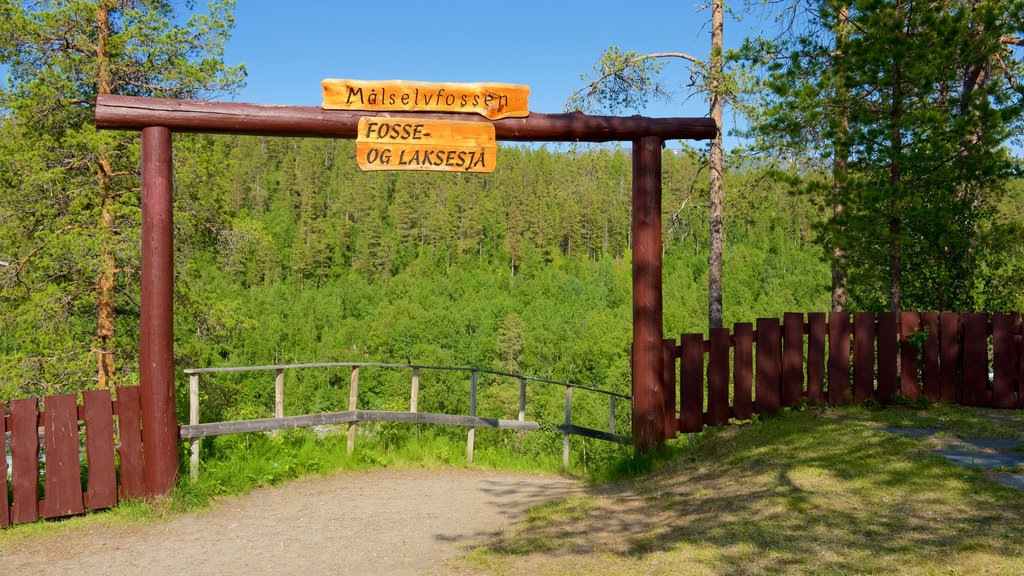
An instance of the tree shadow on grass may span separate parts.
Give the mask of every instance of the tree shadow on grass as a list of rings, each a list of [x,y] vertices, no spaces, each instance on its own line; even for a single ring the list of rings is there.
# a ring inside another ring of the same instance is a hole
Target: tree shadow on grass
[[[591,489],[588,494],[549,505],[547,513],[530,516],[516,529],[489,540],[477,552],[510,559],[530,557],[535,569],[569,563],[573,570],[601,573],[586,568],[592,561],[607,569],[637,570],[653,559],[704,574],[813,573],[926,573],[952,566],[969,571],[996,563],[1010,574],[1024,573],[1024,533],[1018,515],[1024,508],[1024,494],[995,484],[974,471],[960,469],[927,452],[913,440],[870,430],[863,424],[798,413],[749,426],[726,430],[684,453],[656,475],[635,482]]]

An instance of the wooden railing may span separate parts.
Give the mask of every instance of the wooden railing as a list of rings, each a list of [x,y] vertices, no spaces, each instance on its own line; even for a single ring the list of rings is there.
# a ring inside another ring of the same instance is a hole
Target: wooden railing
[[[364,362],[341,362],[213,368],[191,368],[183,371],[189,378],[189,424],[180,426],[180,438],[190,442],[190,473],[193,478],[197,478],[200,465],[200,442],[203,437],[246,432],[264,432],[283,429],[324,425],[348,424],[347,448],[350,453],[354,450],[357,422],[386,422],[452,425],[467,427],[467,459],[473,461],[476,428],[490,428],[529,431],[539,430],[538,422],[526,420],[527,386],[528,382],[565,387],[565,420],[556,428],[563,434],[563,466],[568,467],[570,434],[626,444],[631,443],[631,437],[616,433],[615,415],[619,400],[631,400],[630,396],[573,383],[470,367],[452,367]],[[254,372],[255,371],[274,372],[274,417],[249,420],[200,423],[199,386],[201,374]],[[285,372],[290,370],[351,368],[348,409],[343,411],[285,416]],[[358,405],[360,368],[398,369],[411,371],[409,402],[409,411],[359,410]],[[419,412],[420,376],[422,370],[469,373],[469,415],[459,415]],[[516,381],[519,389],[517,420],[478,416],[477,411],[477,397],[479,378],[482,373]],[[607,431],[572,424],[572,400],[574,389],[608,396],[609,422]]]
[[[755,413],[769,414],[802,402],[835,405],[872,400],[884,405],[900,400],[913,403],[922,398],[968,405],[1024,409],[1024,361],[1021,313],[1003,314],[937,312],[868,313],[786,313],[781,323],[774,317],[735,325],[731,334],[727,328],[711,330],[708,340],[700,334],[683,334],[680,340],[666,339],[664,345],[666,436],[701,430],[704,425],[723,425],[731,418],[748,419]]]
[[[40,518],[55,518],[83,513],[87,509],[94,510],[115,506],[119,498],[140,498],[147,495],[143,469],[139,392],[138,387],[116,388],[117,399],[113,401],[110,390],[92,390],[81,393],[81,405],[77,394],[62,394],[42,398],[16,399],[9,401],[9,414],[5,403],[0,403],[0,435],[10,449],[10,496],[8,492],[8,459],[0,459],[0,527],[36,521]],[[85,467],[87,488],[83,490],[82,474]],[[41,499],[39,489],[42,478],[43,494]]]

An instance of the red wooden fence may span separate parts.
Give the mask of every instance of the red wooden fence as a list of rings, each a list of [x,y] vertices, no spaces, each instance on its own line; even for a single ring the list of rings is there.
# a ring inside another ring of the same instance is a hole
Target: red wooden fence
[[[12,399],[8,407],[0,402],[0,438],[8,438],[11,456],[10,477],[6,457],[0,460],[0,469],[4,481],[0,483],[0,527],[50,518],[81,514],[87,509],[100,509],[115,506],[119,498],[139,498],[145,495],[143,476],[139,394],[137,387],[117,388],[117,400],[112,399],[110,390],[83,391],[80,405],[76,394],[52,395],[42,399],[42,411],[38,399]],[[82,469],[86,472],[83,491]],[[85,461],[80,450],[85,447]],[[115,452],[121,465],[116,464]]]
[[[704,425],[724,425],[730,418],[747,419],[754,413],[767,414],[803,402],[834,405],[872,400],[889,405],[900,397],[912,403],[922,399],[1001,408],[1024,408],[1024,350],[1020,313],[1000,314],[943,312],[861,313],[834,312],[824,313],[786,313],[781,321],[771,318],[735,325],[731,335],[727,329],[712,330],[706,341],[701,334],[683,334],[678,342],[672,339],[664,340],[666,390],[678,389],[678,405],[675,394],[666,394],[667,434],[700,431]]]

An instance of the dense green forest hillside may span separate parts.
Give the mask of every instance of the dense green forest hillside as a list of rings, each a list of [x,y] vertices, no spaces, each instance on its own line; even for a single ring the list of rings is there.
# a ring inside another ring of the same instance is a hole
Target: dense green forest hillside
[[[554,152],[545,148],[503,147],[494,174],[364,173],[356,168],[351,141],[176,135],[176,364],[181,367],[362,360],[471,366],[514,371],[628,392],[631,326],[629,205],[631,169],[629,150],[604,147]],[[728,322],[778,315],[787,310],[825,310],[828,306],[828,270],[813,239],[819,213],[811,203],[754,169],[729,174],[731,190],[727,212],[726,318]],[[5,397],[88,388],[96,374],[87,344],[95,326],[88,309],[63,309],[57,293],[8,290],[3,309],[4,330],[0,342]],[[667,335],[706,329],[707,237],[706,178],[700,159],[686,150],[664,155],[665,327]],[[134,280],[119,292],[117,342],[120,381],[132,383],[137,355],[137,252],[124,265]],[[292,409],[323,409],[337,404],[334,376],[309,374],[300,394],[288,396]],[[246,411],[267,404],[268,386],[249,387],[241,379],[225,409]],[[121,233],[136,236],[139,230],[124,227]]]

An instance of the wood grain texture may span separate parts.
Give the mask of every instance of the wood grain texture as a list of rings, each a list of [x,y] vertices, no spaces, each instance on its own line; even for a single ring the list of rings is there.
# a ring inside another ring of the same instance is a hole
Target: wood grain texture
[[[899,313],[900,357],[900,392],[909,402],[915,402],[919,399],[921,392],[918,376],[918,350],[909,338],[920,330],[921,319],[919,313],[910,311],[904,311]]]
[[[753,413],[752,383],[753,377],[753,323],[738,323],[734,325],[733,384],[733,413],[736,418],[742,420],[749,419]]]
[[[530,89],[525,85],[501,83],[457,83],[423,82],[402,80],[374,81],[343,79],[325,79],[321,82],[323,103],[322,108],[328,110],[451,112],[467,114],[479,114],[491,120],[512,117],[525,117],[529,115],[528,105]]]
[[[757,347],[756,352],[755,395],[755,411],[760,414],[768,414],[777,412],[780,406],[781,362],[781,335],[779,322],[778,318],[758,318],[756,322],[756,337]]]
[[[969,406],[986,406],[989,402],[988,379],[988,350],[987,317],[983,312],[962,313],[963,331],[963,391],[962,404]]]
[[[39,517],[39,495],[38,491],[39,471],[39,437],[38,433],[39,413],[37,399],[15,399],[10,401],[10,416],[8,422],[8,427],[11,434],[11,451],[12,455],[11,472],[11,487],[13,494],[13,500],[11,508],[11,524],[35,522]]]
[[[877,353],[878,375],[878,396],[879,402],[885,405],[892,403],[896,391],[897,381],[897,335],[898,326],[896,314],[890,312],[878,313]]]
[[[708,424],[714,426],[727,424],[730,412],[728,387],[730,335],[727,328],[716,328],[710,330],[710,347],[708,363]]]
[[[922,379],[923,393],[926,399],[932,402],[938,402],[940,398],[939,359],[939,315],[934,312],[921,312],[922,328],[927,332],[922,349]]]
[[[819,405],[825,403],[824,383],[825,363],[826,317],[825,313],[817,312],[808,314],[808,330],[807,371],[808,375],[807,392],[810,401]]]
[[[783,406],[788,407],[795,406],[800,400],[803,395],[804,387],[804,371],[803,314],[786,312],[783,317],[782,387],[781,392],[781,401]]]
[[[6,447],[7,443],[6,434],[7,430],[5,413],[6,409],[5,403],[0,402],[0,438],[5,448],[5,457],[0,462],[0,476],[3,480],[0,483],[0,528],[7,528],[10,523],[10,509],[8,497],[8,467],[6,455]]]
[[[875,335],[875,314],[870,312],[856,312],[854,316],[854,346],[853,359],[854,381],[854,402],[862,403],[874,395],[875,370],[875,357],[874,353]]]
[[[686,433],[699,432],[703,429],[704,421],[704,389],[703,336],[699,334],[683,334],[680,339],[681,347],[679,392],[680,402],[680,431]]]
[[[78,419],[77,396],[73,394],[60,394],[46,397],[42,421],[45,431],[46,472],[45,477],[45,497],[41,503],[42,517],[53,518],[84,513],[83,496],[80,480],[80,458],[78,432]]]
[[[829,346],[828,363],[828,403],[835,406],[846,404],[849,391],[851,342],[850,312],[831,312],[829,316],[828,333]]]
[[[110,390],[90,390],[83,392],[82,414],[85,425],[87,463],[88,467],[88,482],[84,502],[85,506],[90,509],[101,509],[115,506],[117,502],[117,480],[116,475],[113,418],[113,406]]]
[[[120,478],[119,495],[121,499],[141,498],[146,495],[143,462],[141,424],[140,394],[138,387],[125,387],[116,389],[117,399],[114,405],[114,411],[118,419],[118,437],[119,441],[116,449],[119,457],[120,467]]]

